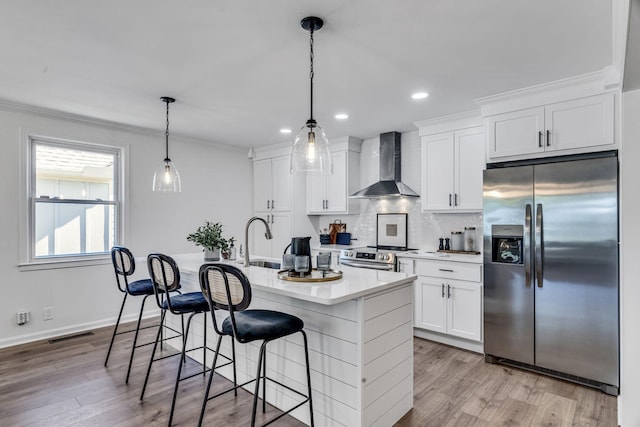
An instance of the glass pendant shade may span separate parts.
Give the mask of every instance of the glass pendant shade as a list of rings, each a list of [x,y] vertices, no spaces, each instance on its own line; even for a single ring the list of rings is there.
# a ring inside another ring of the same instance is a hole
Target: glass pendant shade
[[[329,149],[329,143],[322,128],[317,125],[311,125],[307,124],[301,128],[294,141],[291,157],[290,172],[294,174],[328,175],[333,173],[333,166]]]
[[[165,143],[165,157],[162,164],[155,171],[153,179],[153,192],[181,192],[181,182],[179,172],[169,157],[169,104],[175,102],[174,98],[169,97],[161,97],[161,100],[166,103],[166,120]]]
[[[166,160],[155,170],[153,181],[153,191],[162,192],[181,192],[181,184],[180,175],[177,169],[174,165],[171,160]]]

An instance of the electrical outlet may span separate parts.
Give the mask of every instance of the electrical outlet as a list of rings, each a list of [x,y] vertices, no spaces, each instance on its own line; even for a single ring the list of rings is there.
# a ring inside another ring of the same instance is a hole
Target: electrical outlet
[[[43,310],[43,321],[52,320],[54,317],[53,307],[44,307]]]
[[[18,325],[23,325],[29,322],[30,318],[29,313],[28,311],[20,311],[16,313],[16,321]]]

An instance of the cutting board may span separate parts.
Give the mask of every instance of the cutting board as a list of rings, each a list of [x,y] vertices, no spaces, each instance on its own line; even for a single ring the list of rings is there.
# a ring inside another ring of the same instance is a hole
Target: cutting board
[[[336,244],[337,238],[337,234],[346,232],[346,223],[342,223],[341,220],[335,220],[333,223],[329,224],[329,232],[331,244]]]

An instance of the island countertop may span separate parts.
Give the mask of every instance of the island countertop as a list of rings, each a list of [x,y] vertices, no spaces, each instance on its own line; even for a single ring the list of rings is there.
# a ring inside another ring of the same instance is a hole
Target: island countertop
[[[333,305],[410,283],[416,279],[416,275],[408,273],[393,272],[341,266],[343,277],[338,280],[323,282],[296,282],[279,279],[277,274],[278,270],[259,267],[244,267],[241,259],[237,261],[222,261],[238,267],[247,275],[252,287],[257,290],[261,290],[301,300],[327,305]],[[201,265],[205,263],[201,252],[188,254],[179,254],[173,256],[178,266],[183,279],[183,286],[187,286],[189,291],[195,291],[200,289],[194,287],[198,282],[198,272]]]

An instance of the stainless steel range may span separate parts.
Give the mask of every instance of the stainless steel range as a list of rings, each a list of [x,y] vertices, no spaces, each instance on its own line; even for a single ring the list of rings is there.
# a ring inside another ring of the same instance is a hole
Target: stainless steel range
[[[396,271],[396,258],[395,251],[384,249],[379,249],[372,247],[361,247],[363,248],[345,249],[341,250],[339,258],[340,264],[353,267],[392,271]]]

